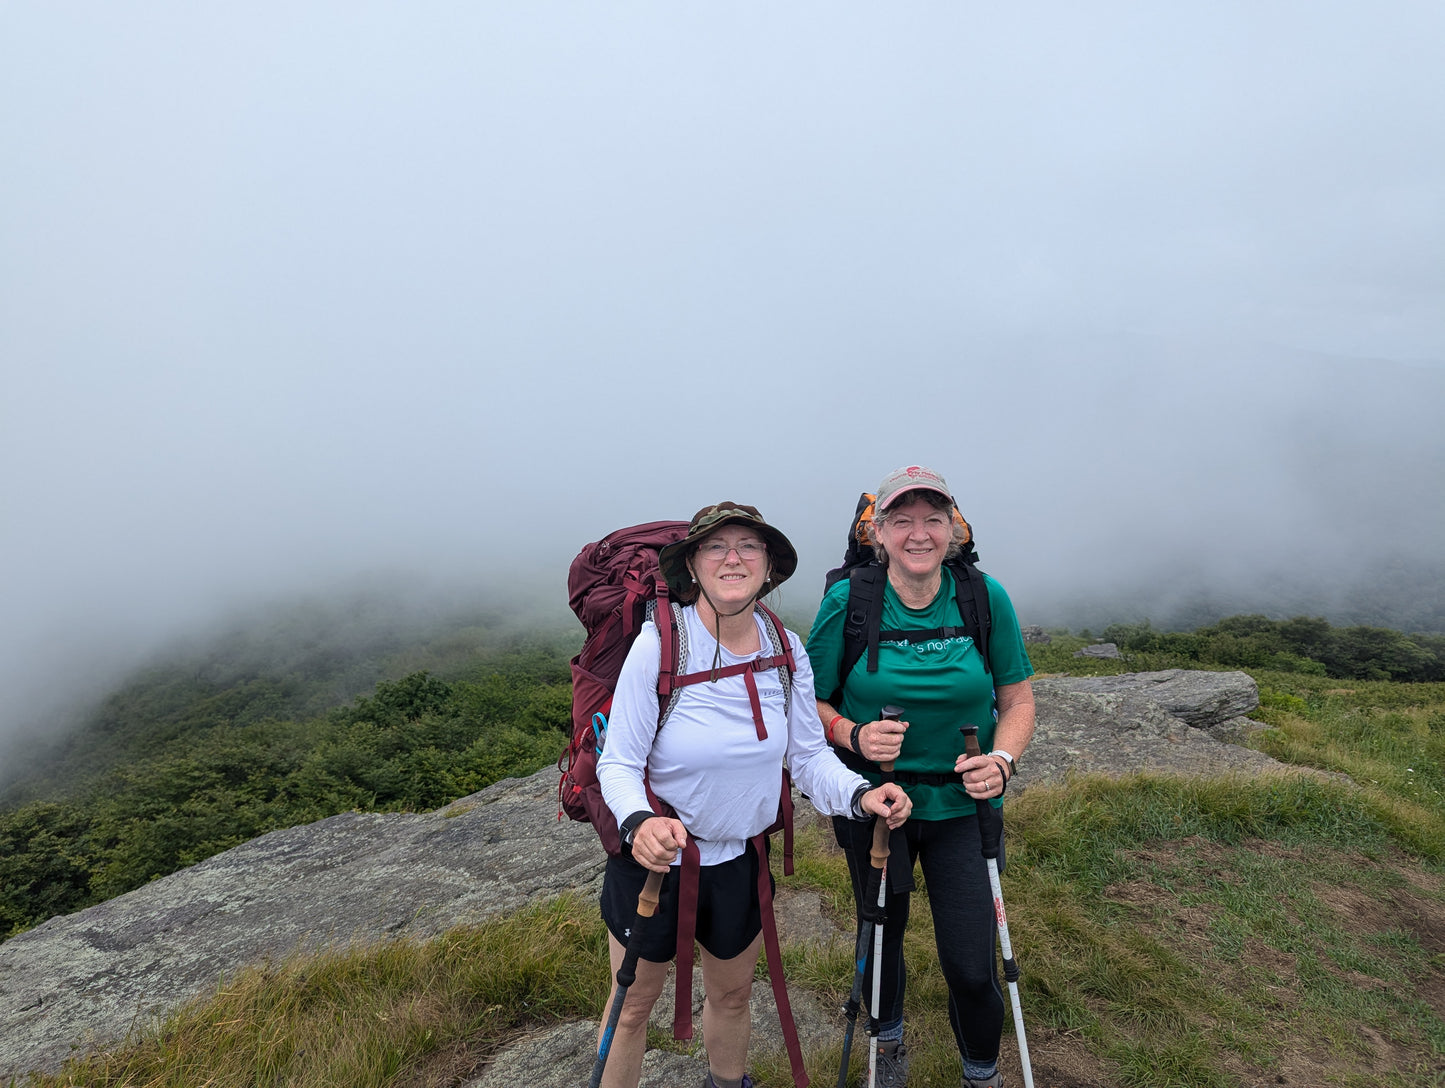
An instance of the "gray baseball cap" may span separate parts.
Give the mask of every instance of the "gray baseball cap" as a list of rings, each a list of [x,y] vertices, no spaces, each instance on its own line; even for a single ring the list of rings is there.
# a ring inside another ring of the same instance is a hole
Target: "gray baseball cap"
[[[885,511],[902,495],[914,490],[930,490],[938,493],[956,505],[948,485],[941,475],[925,467],[914,465],[899,468],[888,474],[879,485],[876,495],[875,508],[880,513]]]

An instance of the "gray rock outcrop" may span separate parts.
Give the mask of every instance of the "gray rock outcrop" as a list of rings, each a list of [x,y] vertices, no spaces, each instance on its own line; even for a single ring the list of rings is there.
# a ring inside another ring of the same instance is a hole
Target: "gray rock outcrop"
[[[590,827],[556,819],[556,771],[503,782],[430,814],[347,814],[268,834],[94,907],[58,918],[0,944],[0,1078],[32,1069],[55,1070],[74,1046],[107,1045],[248,964],[322,946],[402,935],[424,937],[599,880],[604,859]]]
[[[1259,705],[1258,686],[1247,673],[1171,669],[1154,672],[1133,673],[1118,676],[1042,679],[1035,682],[1035,693],[1067,690],[1072,692],[1129,694],[1156,703],[1165,713],[1195,727],[1211,731],[1224,723],[1248,714]]]
[[[1198,775],[1281,772],[1286,766],[1260,752],[1236,744],[1256,725],[1240,716],[1258,705],[1257,686],[1247,674],[1170,671],[1108,677],[1035,679],[1037,731],[1009,793],[1020,793],[1033,784],[1058,782],[1069,772],[1120,776],[1145,771]],[[1213,734],[1227,733],[1233,741]]]
[[[550,767],[526,779],[508,780],[432,813],[413,815],[348,814],[272,833],[95,907],[53,920],[0,944],[0,1079],[31,1070],[53,1071],[76,1050],[109,1045],[249,964],[324,945],[399,936],[424,937],[571,889],[594,890],[604,858],[589,827],[556,818],[556,772]],[[1284,768],[1264,755],[1215,738],[1214,731],[1238,737],[1259,697],[1248,675],[1175,671],[1103,678],[1041,679],[1035,682],[1039,726],[1011,793],[1062,779],[1068,771],[1122,774],[1149,768],[1184,773],[1265,772]],[[779,905],[784,940],[851,940],[826,919],[815,899],[802,892]],[[499,1058],[535,1070],[559,1047],[586,1065],[593,1026],[570,1025],[519,1045],[543,1049]],[[837,1016],[795,991],[793,999],[804,1041],[833,1038]],[[687,1083],[700,1077],[695,1057],[657,1055],[643,1084]],[[768,986],[757,986],[754,1014],[760,1033],[777,1031]],[[570,1084],[571,1065],[558,1060],[556,1084]],[[475,1084],[517,1083],[500,1074]]]

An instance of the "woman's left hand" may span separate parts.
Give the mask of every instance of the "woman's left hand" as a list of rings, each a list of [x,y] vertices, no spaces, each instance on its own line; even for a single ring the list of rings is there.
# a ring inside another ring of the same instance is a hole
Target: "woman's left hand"
[[[912,803],[906,792],[896,783],[886,783],[863,794],[859,802],[865,811],[884,817],[886,822],[891,829],[901,827],[911,813]]]
[[[998,760],[986,754],[972,757],[960,755],[955,765],[955,772],[961,775],[968,795],[975,800],[981,800],[1001,796],[1004,791],[1006,773]]]

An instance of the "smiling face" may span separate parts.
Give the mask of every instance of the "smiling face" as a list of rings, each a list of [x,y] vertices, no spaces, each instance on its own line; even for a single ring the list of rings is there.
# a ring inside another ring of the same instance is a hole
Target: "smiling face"
[[[943,563],[953,539],[953,523],[949,513],[941,509],[922,493],[917,496],[905,495],[896,500],[883,517],[876,522],[876,538],[878,547],[886,553],[888,566],[903,575],[920,580],[936,574]]]
[[[688,560],[688,566],[700,588],[721,613],[730,614],[758,597],[768,576],[769,564],[766,547],[760,535],[754,529],[738,525],[726,525],[703,538]]]

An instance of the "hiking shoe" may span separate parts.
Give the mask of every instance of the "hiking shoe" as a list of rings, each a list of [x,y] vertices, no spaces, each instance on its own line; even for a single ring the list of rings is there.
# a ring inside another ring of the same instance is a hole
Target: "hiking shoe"
[[[903,1088],[907,1085],[908,1057],[906,1045],[900,1042],[894,1045],[886,1044],[879,1044],[877,1054],[876,1081],[877,1088]]]
[[[704,1080],[702,1088],[717,1088],[716,1084],[709,1071]],[[744,1073],[742,1080],[741,1088],[754,1088],[754,1084],[749,1074]]]
[[[963,1077],[962,1088],[1004,1088],[1004,1083],[1001,1071],[997,1071],[992,1076],[980,1080]]]

